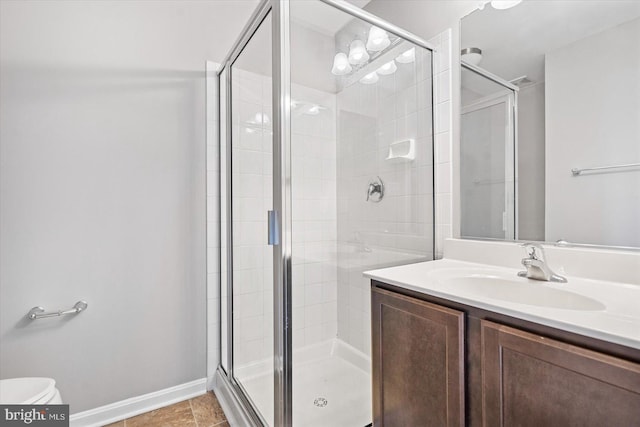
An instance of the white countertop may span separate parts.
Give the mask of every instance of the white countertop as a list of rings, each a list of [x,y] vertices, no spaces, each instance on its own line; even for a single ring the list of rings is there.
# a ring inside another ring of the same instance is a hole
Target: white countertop
[[[640,349],[640,285],[591,279],[567,275],[568,283],[555,283],[536,281],[518,277],[517,273],[522,268],[513,268],[449,259],[445,259],[369,271],[364,273],[366,277],[403,288],[498,313],[634,348]],[[518,285],[546,288],[552,296],[556,289],[561,291],[558,295],[563,296],[562,291],[580,295],[596,302],[596,306],[586,310],[547,307],[543,305],[533,305],[502,299],[495,291],[492,296],[452,285],[451,277],[461,273],[465,274],[482,273],[499,279],[508,278],[504,283],[514,281]]]

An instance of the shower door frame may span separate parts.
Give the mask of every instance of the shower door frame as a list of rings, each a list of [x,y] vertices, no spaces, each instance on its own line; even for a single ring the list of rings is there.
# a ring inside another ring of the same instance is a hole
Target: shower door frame
[[[225,93],[225,105],[218,104],[219,138],[221,134],[220,116],[223,108],[226,112],[226,158],[219,161],[226,162],[226,189],[219,194],[227,197],[226,212],[227,216],[226,229],[220,229],[220,236],[226,233],[227,263],[227,369],[220,364],[217,371],[218,378],[224,383],[226,395],[242,408],[242,417],[256,425],[264,424],[264,420],[257,412],[234,377],[233,342],[233,247],[231,191],[232,129],[231,102],[232,65],[268,15],[272,16],[272,95],[273,117],[273,217],[276,223],[267,231],[273,248],[274,325],[274,426],[292,427],[293,404],[292,379],[292,273],[292,240],[291,161],[291,125],[290,26],[290,0],[262,0],[243,29],[217,73],[218,88],[223,88],[220,79],[221,73],[226,70]],[[316,0],[384,30],[429,51],[433,54],[437,51],[434,46],[417,36],[342,0]],[[432,57],[431,66],[431,88],[433,94],[434,62]],[[218,359],[222,361],[222,345]]]
[[[222,366],[222,344],[219,349],[219,364],[216,378],[221,381],[224,397],[233,401],[232,409],[237,411],[234,415],[253,426],[265,425],[264,420],[254,407],[243,388],[236,379],[234,372],[234,329],[233,306],[233,222],[232,187],[232,146],[233,132],[232,99],[233,65],[270,13],[272,18],[271,31],[275,35],[276,24],[273,4],[278,2],[274,0],[262,0],[253,13],[217,72],[218,86],[218,100],[219,104],[217,120],[220,125],[218,130],[220,173],[223,171],[222,162],[226,165],[226,188],[222,188],[222,179],[220,179],[220,197],[226,197],[226,228],[222,228],[222,220],[220,224],[220,237],[226,236],[226,271],[227,283],[220,282],[220,286],[226,286],[227,291],[226,312],[227,340],[226,345],[227,367]],[[226,157],[222,157],[221,126],[225,126],[225,133]],[[272,52],[272,69],[279,69],[276,59],[275,52]],[[220,102],[220,90],[225,90],[225,105]],[[222,306],[219,306],[219,324],[222,329]],[[274,116],[274,149],[276,145],[275,128],[277,122]],[[221,250],[219,260],[220,266],[219,271],[223,271]],[[221,119],[223,108],[226,113],[224,125]],[[221,80],[223,72],[226,72],[224,86]],[[276,169],[274,168],[273,175],[275,184]],[[220,330],[220,340],[224,336]],[[223,206],[222,199],[220,205],[221,211]],[[274,208],[276,202],[274,190]],[[224,301],[220,297],[220,305]],[[276,155],[274,151],[274,164]],[[275,326],[274,337],[277,330]],[[276,78],[275,73],[272,78]]]

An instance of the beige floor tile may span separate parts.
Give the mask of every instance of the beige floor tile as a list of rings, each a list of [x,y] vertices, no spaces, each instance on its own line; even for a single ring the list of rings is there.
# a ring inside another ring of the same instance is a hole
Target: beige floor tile
[[[213,392],[209,392],[205,394],[192,399],[190,401],[194,417],[198,427],[210,427],[217,426],[226,421],[225,415]]]
[[[142,414],[132,418],[125,420],[125,427],[197,427],[196,423],[192,413],[189,401],[184,401],[173,405]]]

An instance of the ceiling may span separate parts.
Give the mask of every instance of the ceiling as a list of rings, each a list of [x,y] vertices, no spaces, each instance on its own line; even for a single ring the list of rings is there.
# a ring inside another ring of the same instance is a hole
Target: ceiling
[[[354,18],[350,15],[319,1],[299,0],[295,0],[290,3],[291,10],[290,14],[293,20],[306,27],[332,37],[351,20]],[[360,8],[368,4],[371,0],[346,0],[350,3]]]
[[[463,18],[462,23],[461,48],[477,47],[483,50],[483,58],[479,66],[507,80],[511,80],[526,75],[534,82],[544,81],[544,54],[586,37],[631,20],[640,17],[640,0],[591,0],[587,1],[565,0],[525,0],[517,6],[506,10],[497,10],[488,5],[482,10],[478,10]]]

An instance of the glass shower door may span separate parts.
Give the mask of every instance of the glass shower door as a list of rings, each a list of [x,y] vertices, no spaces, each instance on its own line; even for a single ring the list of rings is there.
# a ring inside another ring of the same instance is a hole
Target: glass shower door
[[[290,2],[290,121],[292,256],[291,287],[292,329],[292,418],[294,426],[317,427],[363,427],[372,423],[371,334],[370,281],[362,275],[364,271],[433,259],[433,181],[432,66],[430,50],[336,7],[319,1]],[[362,57],[356,61],[358,50]]]
[[[273,318],[273,247],[267,243],[267,211],[271,210],[273,202],[272,151],[272,66],[272,17],[268,14],[246,44],[229,69],[231,82],[230,101],[231,110],[230,169],[231,180],[228,186],[231,207],[230,236],[232,250],[229,278],[232,282],[233,366],[233,378],[242,389],[264,422],[273,426],[274,391],[273,370],[274,335]]]

